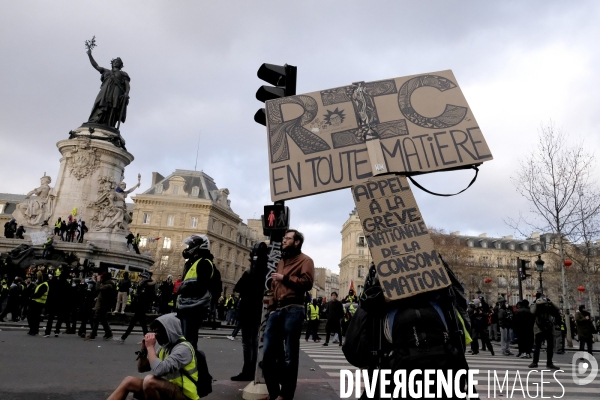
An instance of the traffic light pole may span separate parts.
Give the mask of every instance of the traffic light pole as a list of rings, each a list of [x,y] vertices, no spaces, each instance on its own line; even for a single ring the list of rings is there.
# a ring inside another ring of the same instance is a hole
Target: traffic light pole
[[[247,385],[242,394],[243,399],[248,400],[252,400],[263,399],[268,394],[264,380],[262,366],[262,362],[264,355],[264,335],[266,330],[266,326],[270,311],[269,312],[268,306],[271,301],[273,295],[270,289],[272,279],[272,275],[276,270],[278,264],[282,257],[282,243],[285,232],[289,226],[289,213],[286,213],[287,226],[283,229],[273,229],[269,231],[269,238],[270,242],[267,263],[267,271],[264,282],[264,287],[265,293],[263,299],[263,305],[261,317],[261,321],[258,334],[258,349],[254,381]],[[274,206],[279,206],[285,209],[283,201],[274,202]],[[264,226],[264,220],[269,217],[263,214],[262,218]]]
[[[522,278],[522,274],[520,258],[517,258],[517,272],[519,291],[519,301],[522,301],[523,299],[522,281],[521,276]]]

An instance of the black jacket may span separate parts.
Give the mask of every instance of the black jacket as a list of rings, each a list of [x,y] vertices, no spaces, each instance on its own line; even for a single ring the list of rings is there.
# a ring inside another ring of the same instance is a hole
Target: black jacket
[[[327,311],[328,317],[326,327],[327,330],[331,330],[333,326],[334,327],[339,326],[341,320],[344,316],[344,311],[342,303],[338,300],[333,301],[329,301],[327,304]]]
[[[151,305],[154,299],[155,293],[155,283],[151,280],[144,280],[138,284],[135,294],[132,301],[132,307],[135,311],[140,312],[146,312]]]
[[[128,292],[132,285],[131,286],[131,281],[129,278],[125,278],[119,281],[119,286],[118,291],[121,292]]]
[[[514,314],[513,321],[513,327],[516,332],[519,332],[519,335],[523,334],[528,335],[533,335],[533,329],[535,321],[535,316],[533,315],[528,307],[523,307],[516,310]]]
[[[254,277],[249,271],[245,271],[238,281],[235,286],[234,291],[240,293],[240,297],[238,311],[238,316],[242,324],[248,322],[256,322],[256,324],[260,324],[262,306],[264,282],[261,286],[259,277]]]

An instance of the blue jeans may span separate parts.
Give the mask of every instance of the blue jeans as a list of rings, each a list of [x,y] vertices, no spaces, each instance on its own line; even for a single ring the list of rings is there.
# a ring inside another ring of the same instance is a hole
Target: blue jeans
[[[292,306],[272,312],[269,316],[266,325],[264,336],[263,372],[270,398],[274,399],[281,395],[284,400],[292,400],[296,389],[298,370],[300,342],[302,325],[305,318],[305,311],[303,306],[297,307]],[[285,345],[285,361],[276,359],[281,355],[281,350]]]

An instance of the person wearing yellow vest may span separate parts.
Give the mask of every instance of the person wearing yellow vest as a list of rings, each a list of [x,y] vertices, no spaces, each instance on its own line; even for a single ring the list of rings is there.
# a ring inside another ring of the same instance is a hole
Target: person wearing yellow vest
[[[55,224],[54,231],[54,235],[58,235],[59,237],[61,228],[62,220],[60,216]]]
[[[147,356],[140,355],[141,359],[139,372],[151,372],[143,378],[129,376],[125,378],[107,400],[125,400],[129,393],[136,393],[136,398],[141,399],[199,400],[195,383],[198,379],[198,369],[197,360],[192,346],[182,335],[181,323],[175,314],[166,314],[156,319],[151,325],[151,332],[145,335],[142,346],[147,352]]]
[[[189,246],[181,253],[186,260],[183,272],[183,283],[178,287],[177,298],[177,315],[181,320],[182,327],[185,337],[193,346],[197,351],[198,335],[198,331],[201,323],[205,318],[210,310],[212,297],[209,291],[209,285],[215,269],[213,262],[214,257],[210,252],[210,245],[209,238],[205,235],[193,235],[185,239],[183,243]]]
[[[27,319],[29,327],[28,335],[34,336],[39,334],[39,325],[40,323],[42,310],[46,303],[49,291],[49,285],[44,276],[41,272],[37,272],[37,284],[29,302]]]
[[[307,304],[306,316],[307,322],[307,327],[306,332],[305,339],[307,342],[312,334],[312,338],[315,343],[321,342],[318,336],[318,328],[320,320],[319,317],[319,312],[320,312],[317,299],[316,298],[312,300],[312,303]]]

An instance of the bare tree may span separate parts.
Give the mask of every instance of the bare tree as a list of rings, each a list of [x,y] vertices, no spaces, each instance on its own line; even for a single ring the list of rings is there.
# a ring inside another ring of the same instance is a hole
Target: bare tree
[[[583,143],[572,143],[566,134],[556,128],[551,121],[548,125],[542,125],[540,129],[537,149],[529,159],[521,164],[516,176],[511,178],[518,192],[529,201],[532,220],[521,216],[518,221],[509,220],[508,224],[522,233],[524,227],[530,229],[554,234],[557,240],[560,262],[563,300],[567,301],[565,278],[564,255],[565,239],[573,241],[579,238],[582,221],[592,220],[597,217],[600,210],[600,197],[593,178],[594,156],[587,152]],[[568,345],[572,347],[570,324],[567,323]]]

